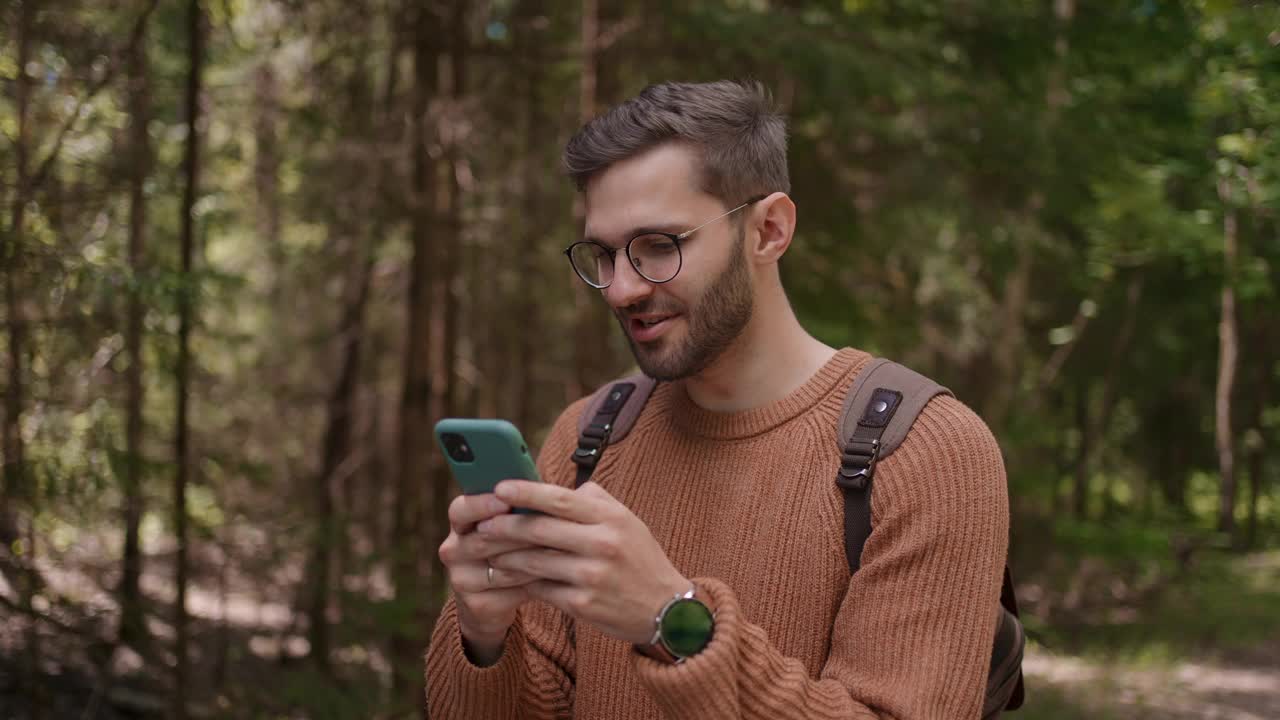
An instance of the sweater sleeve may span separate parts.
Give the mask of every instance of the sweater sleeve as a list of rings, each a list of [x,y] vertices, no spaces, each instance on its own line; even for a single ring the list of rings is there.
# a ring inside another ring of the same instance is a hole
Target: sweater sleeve
[[[426,661],[428,716],[432,718],[518,718],[539,719],[568,718],[572,716],[573,682],[575,675],[571,620],[558,611],[540,604],[530,603],[521,608],[507,636],[502,657],[493,666],[477,667],[466,656],[457,622],[455,602],[451,596],[435,627]]]
[[[642,683],[668,717],[785,719],[888,718],[899,720],[949,720],[980,717],[1008,541],[1008,501],[1005,474],[999,448],[985,424],[968,408],[948,396],[931,400],[898,450],[877,468],[872,496],[873,530],[864,549],[862,567],[851,580],[833,623],[829,656],[818,677],[810,677],[799,660],[783,656],[762,629],[743,616],[735,591],[715,578],[696,578],[718,607],[713,639],[701,653],[674,667],[636,654],[633,661]]]
[[[429,717],[435,719],[513,718],[540,720],[572,718],[576,669],[573,618],[536,600],[521,606],[505,640],[502,657],[493,666],[479,667],[471,662],[464,650],[454,599],[451,592],[433,631],[426,657],[426,692]],[[569,456],[576,444],[576,421],[587,399],[570,404],[554,425],[538,457],[538,471],[542,480],[572,487],[574,476]]]

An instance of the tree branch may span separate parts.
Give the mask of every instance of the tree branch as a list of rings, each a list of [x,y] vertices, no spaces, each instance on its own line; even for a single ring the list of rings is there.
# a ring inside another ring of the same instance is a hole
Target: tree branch
[[[66,137],[77,121],[84,107],[107,85],[112,81],[121,63],[120,57],[126,57],[136,48],[142,37],[147,20],[158,4],[158,0],[150,0],[135,24],[128,42],[121,51],[116,53],[112,61],[96,82],[92,83],[87,94],[78,101],[74,110],[59,129],[52,147],[33,175],[27,189],[29,198],[42,184],[60,152],[61,147]]]

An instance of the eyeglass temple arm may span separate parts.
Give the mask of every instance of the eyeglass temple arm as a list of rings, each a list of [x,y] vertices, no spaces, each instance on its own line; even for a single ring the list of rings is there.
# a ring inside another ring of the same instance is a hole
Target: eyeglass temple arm
[[[676,238],[680,240],[685,239],[697,231],[721,219],[738,211],[747,206],[767,197],[767,195],[763,195],[748,200],[736,207],[725,212],[720,215],[713,218],[694,228],[677,235]]]

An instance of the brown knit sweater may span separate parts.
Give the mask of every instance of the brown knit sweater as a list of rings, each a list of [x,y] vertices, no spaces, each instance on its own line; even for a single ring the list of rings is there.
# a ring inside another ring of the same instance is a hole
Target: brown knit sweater
[[[431,720],[507,718],[758,718],[762,720],[829,718],[978,718],[989,664],[1008,533],[1007,488],[999,447],[982,421],[960,401],[940,395],[927,405],[900,448],[877,467],[872,498],[873,527],[858,573],[850,580],[843,542],[843,498],[834,481],[840,453],[836,429],[846,389],[869,354],[845,348],[791,395],[766,407],[731,413],[710,412],[693,404],[680,383],[660,384],[628,437],[608,450],[592,478],[646,523],[677,569],[711,593],[719,610],[709,647],[677,667],[636,654],[629,646],[536,601],[522,607],[497,664],[484,669],[471,664],[464,654],[452,599],[435,627],[426,660],[427,696]],[[576,421],[586,402],[580,399],[561,415],[539,455],[542,479],[571,487],[576,473],[569,457],[576,444]]]

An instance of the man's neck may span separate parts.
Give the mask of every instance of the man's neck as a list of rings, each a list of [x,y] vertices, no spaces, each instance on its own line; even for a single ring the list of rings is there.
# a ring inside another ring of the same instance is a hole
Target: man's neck
[[[782,399],[805,383],[837,352],[810,335],[799,323],[787,302],[783,302],[758,303],[752,320],[730,347],[710,366],[702,372],[683,381],[690,398],[699,406],[716,412],[731,412],[761,407]],[[761,312],[762,306],[775,308],[773,312]]]

